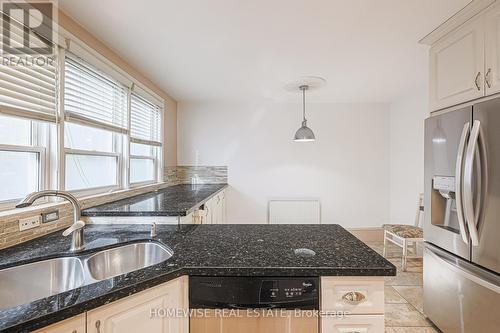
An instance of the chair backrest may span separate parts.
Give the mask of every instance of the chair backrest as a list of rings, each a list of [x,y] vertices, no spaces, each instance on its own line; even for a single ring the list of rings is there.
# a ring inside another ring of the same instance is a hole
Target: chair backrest
[[[424,194],[420,192],[419,196],[417,208],[416,212],[415,221],[414,225],[417,227],[421,227],[421,219],[423,215],[424,209]]]

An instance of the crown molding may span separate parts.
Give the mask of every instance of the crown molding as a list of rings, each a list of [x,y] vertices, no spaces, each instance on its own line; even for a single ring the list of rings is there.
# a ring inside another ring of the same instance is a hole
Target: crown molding
[[[473,17],[477,15],[496,2],[496,0],[474,0],[471,2],[462,9],[452,16],[439,26],[419,41],[420,44],[428,45],[432,45],[443,37],[463,24]]]

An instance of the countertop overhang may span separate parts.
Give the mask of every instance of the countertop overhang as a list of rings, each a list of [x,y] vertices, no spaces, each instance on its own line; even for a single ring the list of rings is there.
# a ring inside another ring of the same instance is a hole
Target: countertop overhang
[[[205,184],[197,185],[181,184],[171,186],[155,191],[96,206],[82,211],[82,216],[95,217],[105,216],[106,217],[147,216],[186,216],[195,210],[209,200],[219,192],[227,187],[227,184]]]
[[[26,332],[76,315],[184,275],[223,276],[395,276],[396,267],[339,225],[290,225],[234,224],[230,225],[161,225],[155,238],[150,238],[150,225],[88,225],[85,230],[86,249],[81,255],[124,244],[141,241],[159,242],[173,249],[174,255],[165,262],[132,272],[6,310],[0,310],[0,332]],[[0,251],[0,269],[40,260],[69,255],[70,239],[56,232],[43,237]],[[314,250],[316,254],[312,257],[296,256],[294,249],[305,248]]]

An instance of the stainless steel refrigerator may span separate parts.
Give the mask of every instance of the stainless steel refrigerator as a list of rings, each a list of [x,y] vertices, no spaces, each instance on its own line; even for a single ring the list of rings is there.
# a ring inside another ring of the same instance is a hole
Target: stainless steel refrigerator
[[[425,243],[424,252],[424,313],[445,333],[465,333],[500,332],[500,99],[493,99],[460,109],[432,116],[425,121],[425,211],[424,234]]]

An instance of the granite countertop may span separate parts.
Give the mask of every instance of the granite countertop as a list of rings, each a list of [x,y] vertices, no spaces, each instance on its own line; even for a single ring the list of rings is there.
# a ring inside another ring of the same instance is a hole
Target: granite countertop
[[[150,236],[150,227],[145,225],[87,225],[85,231],[86,249],[78,255],[87,255],[95,251],[137,241],[158,242],[174,250],[173,256],[162,263],[26,304],[0,311],[0,332],[27,332],[76,315],[183,275],[224,276],[392,276],[396,274],[395,266],[378,254],[339,225],[234,225],[158,225],[158,235],[153,240]],[[0,269],[39,260],[69,255],[70,237],[63,237],[59,231],[40,238],[0,251]],[[307,248],[315,251],[316,255],[312,257],[301,257],[294,254],[296,248]]]
[[[207,201],[217,193],[228,186],[227,184],[217,184],[195,185],[182,184],[172,186],[156,191],[89,208],[82,211],[82,216],[181,216],[186,216],[192,212]]]

